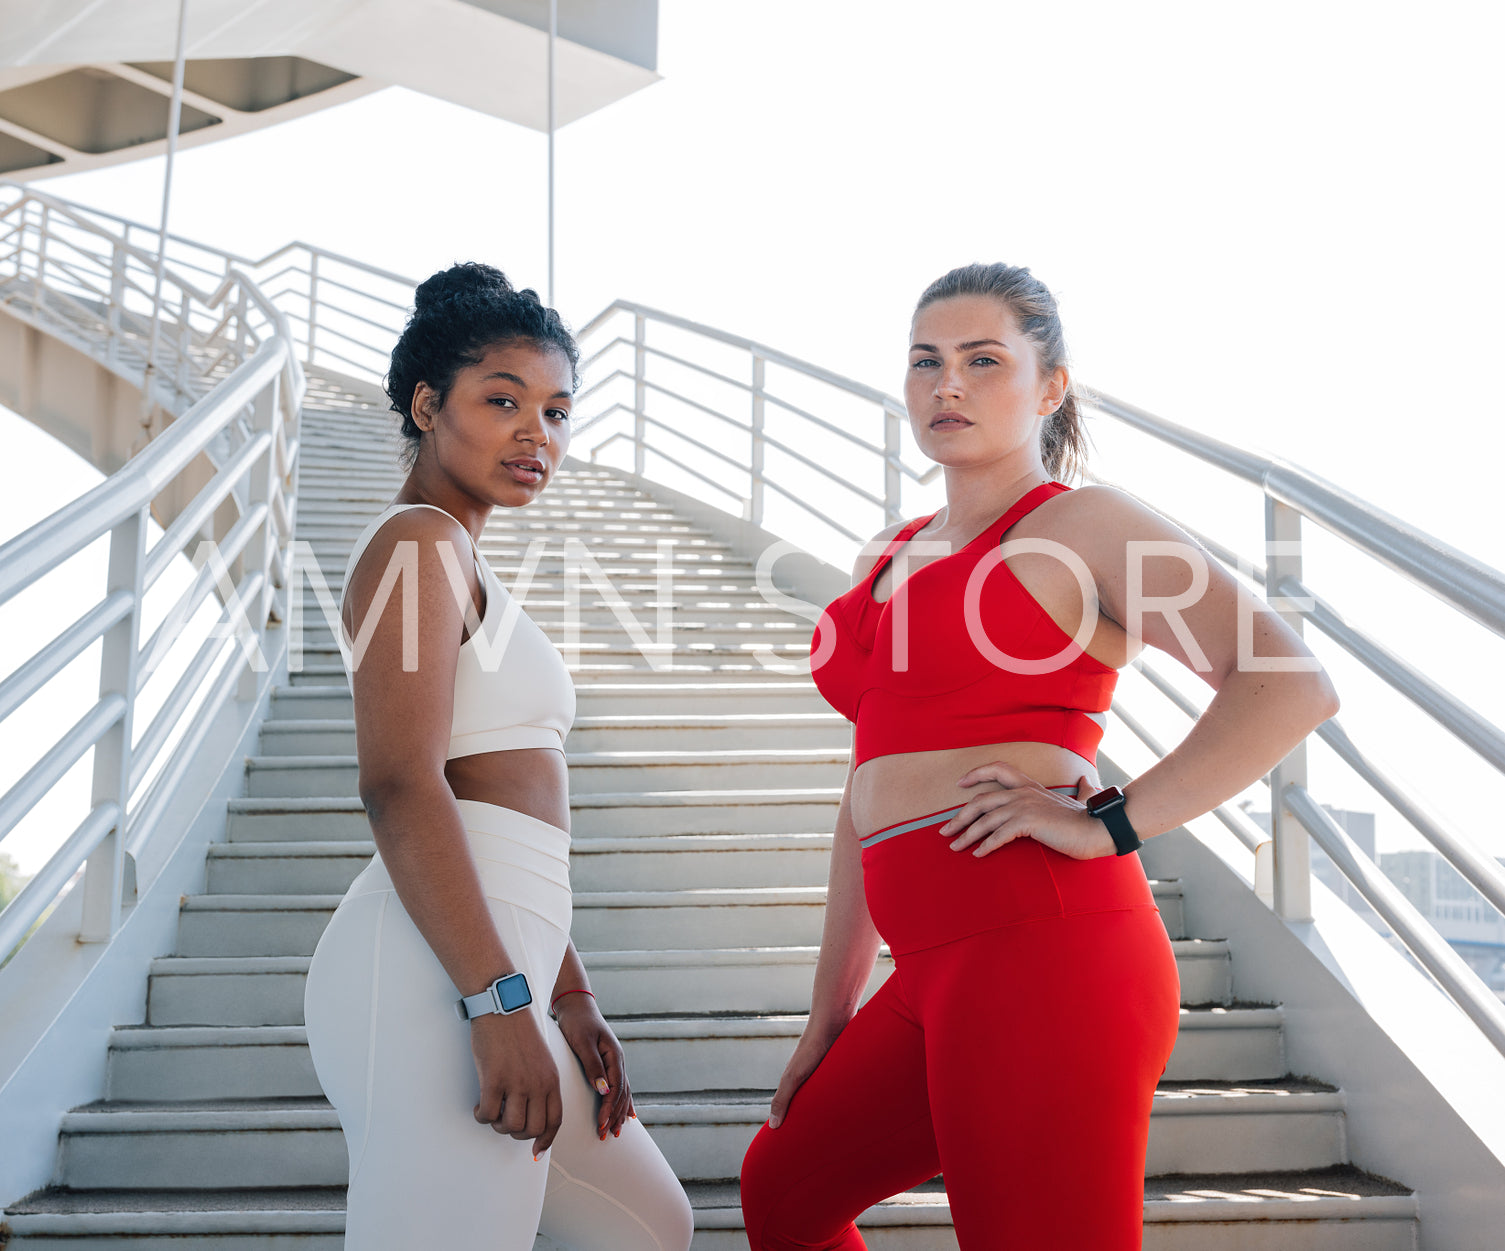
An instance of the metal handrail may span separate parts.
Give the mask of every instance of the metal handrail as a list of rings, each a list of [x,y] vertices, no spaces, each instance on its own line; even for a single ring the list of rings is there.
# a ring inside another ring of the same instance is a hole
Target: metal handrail
[[[1304,468],[1252,453],[1155,416],[1095,389],[1081,388],[1083,400],[1101,412],[1260,488],[1269,499],[1292,508],[1497,634],[1505,634],[1505,579],[1500,572]]]
[[[1315,840],[1396,935],[1496,1049],[1505,1055],[1505,1007],[1395,886],[1302,787],[1292,785],[1283,795],[1284,802],[1293,810]]]
[[[246,295],[269,320],[274,312],[284,323],[276,333],[284,333],[289,322],[296,322],[294,362],[324,365],[368,383],[380,382],[390,348],[411,305],[412,279],[332,250],[295,240],[257,258],[169,233],[164,281],[201,298],[206,280],[215,284],[235,272],[251,281]],[[75,205],[22,184],[0,180],[0,229],[22,201],[67,216],[71,224],[113,244],[141,273],[154,272],[159,227],[101,210]],[[330,351],[318,341],[325,333],[361,349],[353,355]],[[150,293],[138,291],[146,315],[150,314]],[[343,332],[355,324],[364,338]],[[24,235],[30,225],[23,223],[16,233]],[[12,254],[7,252],[0,265],[9,264]],[[391,313],[390,322],[381,321],[382,312]]]
[[[744,504],[744,517],[763,526],[765,492],[770,490],[791,502],[797,515],[818,522],[850,541],[855,533],[766,474],[763,455],[769,448],[809,471],[818,481],[880,508],[885,526],[902,517],[902,480],[927,484],[939,470],[915,470],[899,454],[906,413],[900,401],[884,392],[765,344],[634,302],[616,301],[588,322],[579,332],[587,384],[577,396],[575,438],[594,430],[592,460],[604,447],[627,441],[631,447],[633,472],[643,474],[649,454],[663,460],[662,449],[646,437],[651,424],[645,399],[650,390],[743,433],[749,442],[745,458],[732,457],[732,476],[716,480],[676,459],[671,463]],[[769,386],[766,375],[771,365],[876,409],[883,428],[881,440],[831,422]],[[801,430],[819,431],[850,446],[854,455],[871,454],[872,487],[861,485],[851,464],[831,466],[767,432],[764,421],[769,407],[799,422]],[[747,353],[751,369],[744,380],[648,340],[649,327],[689,333],[708,343]],[[747,397],[747,412],[729,412],[721,405],[691,396],[649,375],[650,366],[665,362]],[[727,462],[726,446],[675,429],[700,455]],[[635,398],[630,407],[606,394],[616,382],[631,382]],[[631,338],[605,329],[618,316],[632,316],[635,331]],[[610,364],[610,354],[631,347],[633,368]],[[622,415],[631,417],[631,432],[619,430],[608,419]],[[587,404],[600,395],[603,405],[593,412]]]
[[[153,315],[147,288],[134,277],[155,271],[155,256],[99,220],[102,215],[20,184],[0,183],[0,220],[13,220],[20,242],[5,259],[12,272],[7,280],[0,274],[0,300],[13,314],[67,340],[78,342],[95,357],[142,388],[146,402],[174,409],[212,388],[226,365],[233,367],[269,337],[289,338],[287,319],[241,268],[227,261],[214,286],[208,288],[170,269],[164,273],[165,292],[159,314],[177,322],[179,334],[161,338],[156,359],[147,362],[144,337]],[[288,358],[286,384],[301,386],[296,356]],[[86,294],[89,303],[80,302],[67,288]]]
[[[23,187],[20,196],[0,206],[0,221],[14,216],[22,242],[7,259],[14,272],[0,275],[0,297],[16,315],[83,346],[99,361],[149,386],[151,364],[175,381],[155,397],[182,411],[159,435],[105,481],[0,547],[0,605],[8,602],[107,534],[110,538],[109,580],[99,600],[0,683],[0,720],[15,714],[64,667],[96,643],[102,643],[98,700],[0,798],[0,839],[10,832],[88,751],[94,752],[93,798],[87,816],[0,915],[0,953],[9,952],[84,867],[81,940],[108,941],[120,923],[123,892],[134,879],[129,860],[148,846],[163,804],[162,778],[180,776],[226,692],[247,687],[246,654],[234,632],[198,647],[149,726],[134,725],[139,693],[177,642],[184,622],[214,591],[213,580],[196,576],[151,639],[140,639],[143,599],[170,562],[227,500],[239,514],[219,538],[221,560],[242,564],[239,583],[219,614],[219,624],[249,625],[259,648],[269,621],[277,619],[292,525],[291,484],[297,458],[297,420],[305,383],[288,318],[239,266],[228,261],[211,290],[170,272],[170,293],[156,314],[173,325],[156,362],[146,362],[134,329],[153,315],[129,280],[131,267],[150,268],[156,258],[78,207]],[[154,502],[203,457],[218,467],[148,549],[145,526]],[[72,232],[102,242],[99,252],[67,245],[80,259],[59,267],[46,246]],[[108,272],[110,295],[99,310],[78,302],[52,282],[99,294],[99,272]],[[180,726],[185,732],[170,752],[164,748]]]
[[[765,344],[634,302],[618,300],[593,318],[576,335],[582,342],[590,337],[612,316],[619,312],[631,313],[679,329],[685,330],[722,344],[738,348],[771,363],[811,377],[860,398],[882,406],[902,417],[907,415],[902,402],[879,389],[861,383]]]

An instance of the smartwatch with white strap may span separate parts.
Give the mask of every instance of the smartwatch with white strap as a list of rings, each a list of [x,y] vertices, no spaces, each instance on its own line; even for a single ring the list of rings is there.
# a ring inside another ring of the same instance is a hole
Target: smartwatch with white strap
[[[525,975],[519,971],[498,979],[476,995],[461,998],[456,1004],[457,1014],[462,1021],[489,1014],[509,1015],[526,1007],[532,1003],[532,997]]]

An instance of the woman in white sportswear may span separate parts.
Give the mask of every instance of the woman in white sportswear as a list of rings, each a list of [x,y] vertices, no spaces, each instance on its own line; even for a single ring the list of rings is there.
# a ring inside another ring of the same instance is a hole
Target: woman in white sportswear
[[[319,1079],[340,1116],[350,1156],[346,1250],[529,1251],[538,1232],[575,1251],[687,1251],[694,1225],[682,1187],[634,1115],[620,1044],[598,1010],[570,936],[568,794],[563,742],[574,713],[574,689],[562,659],[481,558],[476,541],[492,509],[531,504],[559,468],[567,446],[578,349],[556,313],[490,267],[467,263],[435,275],[417,289],[414,312],[392,356],[387,388],[408,444],[408,477],[392,503],[358,537],[343,583],[341,646],[353,689],[360,786],[378,853],[341,902],[313,957],[304,1000],[308,1037]]]

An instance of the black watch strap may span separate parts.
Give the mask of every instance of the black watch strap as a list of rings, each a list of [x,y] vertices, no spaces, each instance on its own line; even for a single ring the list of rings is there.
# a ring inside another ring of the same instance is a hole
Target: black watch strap
[[[1118,787],[1109,787],[1087,799],[1087,808],[1090,815],[1104,822],[1113,841],[1117,855],[1122,856],[1137,851],[1143,844],[1125,813],[1126,798]]]

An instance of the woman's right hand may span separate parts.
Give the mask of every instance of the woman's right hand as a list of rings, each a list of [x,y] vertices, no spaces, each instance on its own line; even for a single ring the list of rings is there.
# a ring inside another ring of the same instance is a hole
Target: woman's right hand
[[[492,1013],[472,1019],[471,1042],[482,1094],[473,1112],[476,1121],[519,1140],[533,1139],[534,1160],[550,1147],[562,1123],[562,1103],[558,1071],[533,1013],[525,1011],[505,1015]]]
[[[768,1123],[769,1129],[778,1129],[796,1093],[823,1060],[834,1040],[815,1036],[807,1031],[801,1038],[781,1077],[779,1085],[772,1101]]]

